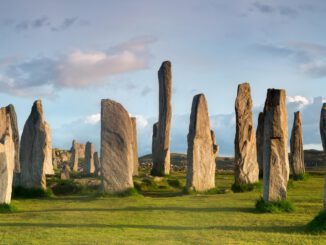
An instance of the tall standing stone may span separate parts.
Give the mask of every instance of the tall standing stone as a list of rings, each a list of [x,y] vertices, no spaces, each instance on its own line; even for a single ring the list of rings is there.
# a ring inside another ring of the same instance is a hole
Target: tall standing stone
[[[172,82],[171,61],[166,61],[162,63],[162,64],[158,72],[159,88],[159,120],[153,127],[152,158],[153,156],[153,167],[151,173],[153,175],[159,176],[166,175],[170,173],[170,135],[172,112],[172,104],[171,100],[172,94]]]
[[[235,102],[236,124],[235,147],[235,185],[248,184],[258,182],[259,178],[259,168],[257,160],[256,138],[253,124],[251,91],[249,83],[243,83],[238,86],[237,97]]]
[[[90,174],[94,173],[95,169],[94,162],[94,147],[92,143],[91,142],[87,142],[85,148],[85,156],[83,168],[83,173],[86,174]]]
[[[49,168],[48,167],[49,163],[47,154],[50,154],[50,158],[52,159],[52,151],[49,151],[49,128],[44,118],[43,110],[41,101],[37,99],[34,103],[30,114],[25,124],[22,135],[21,139],[20,154],[21,172],[20,179],[20,185],[26,188],[46,188],[46,177],[45,175]]]
[[[107,99],[102,99],[101,104],[101,159],[100,163],[101,167],[101,186],[103,191],[110,192],[118,192],[126,190],[133,187],[133,159],[132,142],[131,137],[133,133],[131,120],[128,113],[120,103]]]
[[[94,165],[95,169],[94,174],[97,176],[101,175],[100,174],[100,162],[98,152],[94,152],[93,159],[94,157]]]
[[[303,142],[302,129],[302,124],[301,115],[299,111],[294,113],[294,120],[293,125],[290,142],[290,148],[291,152],[290,157],[290,164],[293,176],[296,177],[305,173],[304,158]]]
[[[4,203],[9,204],[11,201],[12,185],[15,166],[15,153],[16,155],[15,148],[14,135],[12,129],[11,114],[6,110],[8,109],[4,107],[0,109],[0,139],[1,137],[0,144],[0,204]]]
[[[263,193],[263,197],[266,202],[286,199],[287,195],[287,185],[289,177],[288,145],[288,127],[286,103],[286,90],[268,89],[264,110],[264,150],[263,157],[264,161],[263,180],[263,185],[264,189]]]
[[[215,169],[216,167],[215,162],[216,152],[214,152],[214,144],[211,133],[210,122],[207,103],[204,94],[199,94],[194,97],[192,104],[191,114],[190,119],[189,132],[187,138],[188,143],[187,158],[187,173],[186,186],[188,189],[192,189],[196,191],[203,191],[208,190],[215,187]]]
[[[326,175],[324,178],[324,210],[326,210]]]
[[[320,131],[321,139],[323,147],[323,149],[326,156],[326,103],[324,103],[321,110],[320,123]],[[326,211],[326,177],[325,175],[325,179],[324,196],[324,208]]]
[[[257,159],[259,167],[259,175],[262,176],[263,170],[263,157],[264,147],[263,143],[264,139],[264,113],[262,112],[260,112],[258,118],[258,124],[256,132],[256,141],[257,155]]]
[[[74,140],[73,139],[71,150],[71,155],[70,164],[72,167],[73,171],[78,171],[78,164],[79,160],[78,149],[77,142]]]
[[[133,171],[133,176],[137,176],[138,174],[139,163],[138,160],[138,152],[137,135],[136,118],[134,117],[132,117],[131,120],[133,132],[132,137],[132,141],[133,159],[133,164],[134,162]]]
[[[45,150],[44,167],[44,171],[46,175],[54,175],[54,171],[52,157],[52,147],[51,130],[49,124],[46,122],[44,122],[45,134]]]

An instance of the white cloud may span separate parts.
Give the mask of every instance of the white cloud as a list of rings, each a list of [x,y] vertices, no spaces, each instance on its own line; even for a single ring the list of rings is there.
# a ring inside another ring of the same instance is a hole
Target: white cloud
[[[101,117],[100,113],[95,113],[97,114],[93,114],[86,117],[84,121],[85,124],[92,124],[92,125],[96,124],[100,122]]]
[[[297,103],[299,108],[300,109],[312,103],[311,102],[308,98],[307,98],[303,96],[297,95],[295,96],[287,96],[287,103]]]
[[[145,128],[148,124],[148,121],[144,116],[140,115],[134,115],[135,118],[136,116],[136,120],[137,128],[141,129]]]

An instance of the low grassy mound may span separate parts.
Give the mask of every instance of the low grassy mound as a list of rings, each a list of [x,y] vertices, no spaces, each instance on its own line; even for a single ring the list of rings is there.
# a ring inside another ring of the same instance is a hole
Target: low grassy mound
[[[263,198],[261,198],[257,200],[256,203],[255,208],[256,206],[257,211],[265,213],[274,213],[287,212],[291,212],[295,211],[295,207],[294,207],[293,203],[288,200],[283,200],[271,202],[265,202]]]
[[[183,187],[183,194],[188,195],[194,195],[199,194],[208,195],[221,194],[225,194],[229,192],[229,190],[224,188],[213,188],[206,191],[197,191],[193,189],[190,189],[185,187],[184,189]]]
[[[298,181],[305,181],[309,179],[309,174],[307,173],[301,173],[303,174],[295,175],[292,176],[293,180]]]
[[[308,231],[315,233],[325,233],[326,231],[326,210],[322,211],[312,220],[312,221],[307,224],[307,227]]]
[[[137,189],[135,188],[128,188],[127,190],[119,192],[114,192],[116,193],[110,192],[102,192],[98,193],[97,197],[124,197],[137,196],[141,196],[141,195]]]
[[[262,184],[259,182],[256,183],[244,184],[237,185],[239,184],[234,184],[232,185],[231,190],[235,193],[250,192],[255,190],[256,189],[261,190],[262,188]]]
[[[49,198],[54,197],[54,194],[51,189],[33,188],[26,188],[19,186],[13,188],[13,192],[12,194],[13,198]]]
[[[4,204],[0,204],[0,213],[11,213],[17,211],[17,209],[14,205],[10,204],[2,203]]]
[[[73,180],[69,179],[70,180],[57,180],[56,184],[54,186],[53,184],[52,190],[55,195],[65,195],[82,193],[85,188],[84,186],[78,183]]]
[[[182,186],[181,182],[177,179],[168,179],[167,182],[169,186],[176,188],[182,188]]]

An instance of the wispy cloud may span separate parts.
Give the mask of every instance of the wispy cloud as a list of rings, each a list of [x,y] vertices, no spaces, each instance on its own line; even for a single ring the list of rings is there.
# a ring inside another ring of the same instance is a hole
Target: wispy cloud
[[[254,2],[252,6],[253,6],[253,9],[260,12],[260,13],[267,14],[271,14],[275,13],[280,15],[290,17],[294,17],[298,15],[298,11],[294,8],[289,6],[282,5],[278,5],[274,4],[274,5],[268,3],[258,2]]]
[[[0,73],[0,88],[1,92],[17,95],[35,95],[35,93],[43,95],[50,95],[55,93],[58,89],[65,88],[82,88],[107,83],[109,78],[113,76],[144,69],[148,67],[150,56],[150,45],[156,40],[152,38],[141,38],[132,40],[128,42],[109,48],[109,51],[87,51],[77,50],[64,56],[55,58],[43,57],[37,57],[5,66],[4,60],[2,63],[4,67],[2,73]]]

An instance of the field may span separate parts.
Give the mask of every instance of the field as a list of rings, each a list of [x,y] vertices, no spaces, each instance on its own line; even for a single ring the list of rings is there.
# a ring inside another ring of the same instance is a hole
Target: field
[[[228,173],[217,174],[216,179],[217,186],[220,194],[211,194],[183,195],[182,188],[184,181],[184,173],[175,171],[171,176],[161,179],[155,179],[147,177],[143,174],[135,180],[138,187],[142,189],[142,195],[124,197],[110,196],[99,196],[94,188],[84,189],[78,193],[62,195],[58,194],[53,198],[39,199],[14,199],[12,203],[19,209],[14,213],[0,213],[0,244],[268,244],[326,244],[326,234],[320,235],[309,234],[305,229],[305,225],[322,209],[323,184],[323,175],[314,173],[305,181],[291,182],[289,189],[289,199],[296,205],[296,211],[292,213],[263,214],[254,210],[255,201],[261,196],[261,190],[256,190],[249,193],[233,193],[229,190],[233,180],[232,174]],[[96,184],[96,179],[89,183]]]

